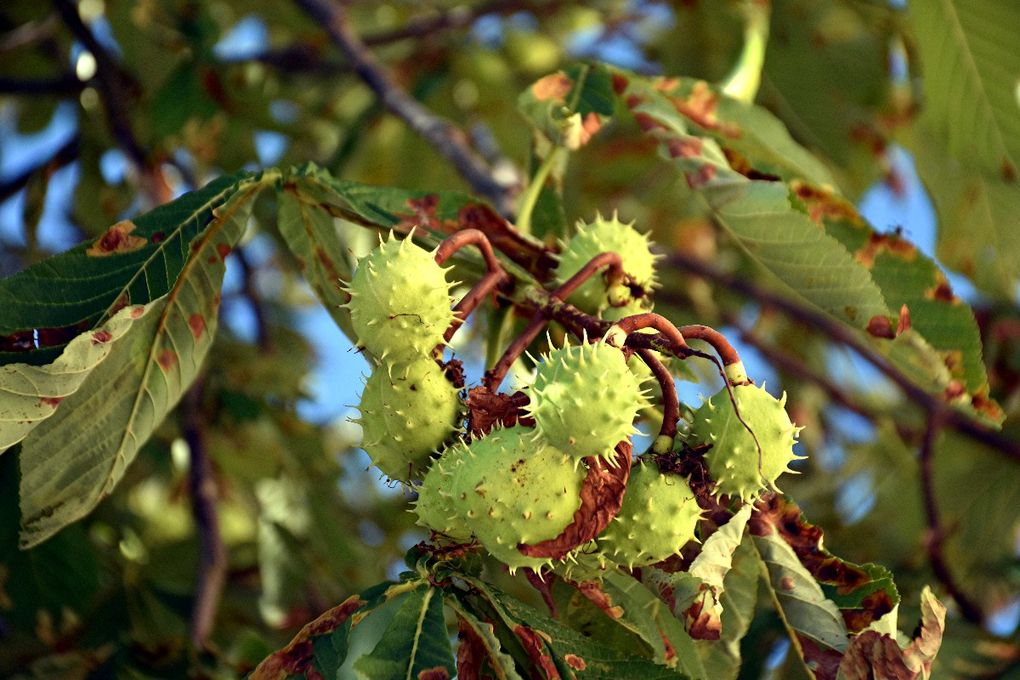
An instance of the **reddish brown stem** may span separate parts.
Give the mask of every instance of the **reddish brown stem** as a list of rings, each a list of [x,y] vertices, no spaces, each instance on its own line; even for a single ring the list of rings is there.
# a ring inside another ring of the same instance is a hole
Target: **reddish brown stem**
[[[543,310],[538,310],[533,316],[525,328],[507,348],[495,365],[486,373],[483,383],[489,391],[495,393],[498,389],[510,367],[531,344],[548,322],[547,313]]]
[[[706,325],[694,324],[679,327],[679,331],[685,338],[702,340],[708,343],[718,354],[724,366],[736,364],[741,362],[740,356],[724,335],[718,331]]]
[[[979,604],[970,598],[960,587],[950,570],[943,550],[946,532],[941,523],[934,485],[933,459],[936,441],[944,423],[937,414],[929,412],[928,421],[920,451],[919,460],[922,493],[928,533],[926,544],[929,562],[935,576],[958,605],[961,615],[968,621],[977,625],[983,625],[984,613]]]
[[[551,294],[557,299],[564,300],[586,281],[597,273],[600,268],[607,266],[610,282],[620,282],[624,277],[621,258],[619,254],[614,252],[604,252],[595,256]]]
[[[469,245],[473,245],[479,248],[484,258],[487,270],[491,272],[503,271],[490,242],[486,235],[480,229],[464,229],[455,233],[441,242],[436,252],[435,261],[439,264],[443,264],[454,254],[461,249]]]
[[[508,347],[496,364],[486,374],[484,384],[492,393],[498,389],[510,367],[535,339],[551,318],[551,311],[548,306],[537,310],[527,326],[522,332]],[[597,273],[600,268],[608,266],[611,278],[623,278],[622,262],[618,253],[604,252],[595,256],[558,288],[551,293],[551,302],[560,302],[571,294],[582,284]]]
[[[606,338],[611,345],[619,341],[618,346],[622,347],[627,337],[639,330],[650,328],[658,331],[668,340],[677,346],[686,349],[688,346],[681,331],[668,319],[656,313],[649,312],[626,317],[618,321],[613,325],[622,331],[623,338]]]
[[[659,433],[659,438],[669,438],[670,449],[677,434],[677,426],[680,415],[679,401],[673,376],[662,362],[657,358],[652,350],[646,349],[637,349],[637,353],[646,364],[659,384],[662,394],[663,418]],[[666,451],[655,451],[660,454]]]
[[[444,341],[448,343],[470,315],[487,296],[508,278],[499,261],[488,238],[480,229],[464,229],[454,234],[440,243],[435,255],[435,262],[442,265],[459,250],[470,245],[476,246],[481,252],[488,271],[454,307],[455,318],[444,333]],[[441,348],[437,348],[437,352],[441,352]]]
[[[484,299],[504,281],[506,275],[503,271],[490,272],[477,282],[473,288],[456,304],[453,310],[455,315],[454,319],[444,334],[444,341],[449,342],[466,320]]]

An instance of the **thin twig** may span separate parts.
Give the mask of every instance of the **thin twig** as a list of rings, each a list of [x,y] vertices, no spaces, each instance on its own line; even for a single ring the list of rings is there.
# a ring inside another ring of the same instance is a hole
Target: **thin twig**
[[[263,301],[256,285],[256,272],[249,259],[246,251],[242,248],[236,248],[233,252],[241,269],[243,280],[242,293],[251,306],[255,320],[257,345],[265,353],[271,353],[273,349]]]
[[[378,46],[412,38],[425,38],[447,29],[462,29],[471,26],[479,17],[489,14],[508,14],[520,11],[542,9],[545,5],[562,3],[537,2],[533,0],[495,0],[474,6],[459,5],[448,11],[430,16],[413,19],[401,27],[367,36],[364,40],[365,44],[371,46]]]
[[[703,261],[685,254],[676,253],[667,258],[668,264],[733,290],[766,306],[778,309],[791,318],[826,336],[852,349],[900,388],[911,402],[933,415],[937,415],[944,424],[1020,463],[1020,442],[994,430],[914,383],[885,358],[878,354],[858,336],[856,331],[821,311],[803,305],[765,289],[745,279],[732,276]],[[659,299],[678,301],[678,297],[664,290],[659,292]]]
[[[51,174],[62,167],[72,162],[77,158],[80,147],[80,134],[75,134],[57,149],[54,153],[37,164],[0,184],[0,203],[21,190],[31,179],[35,175],[40,172]]]
[[[188,485],[193,515],[200,541],[200,556],[190,628],[191,641],[198,648],[205,647],[211,635],[226,579],[228,563],[227,553],[220,530],[216,507],[218,498],[217,488],[204,439],[204,425],[201,407],[204,390],[204,381],[200,376],[185,395],[181,405],[180,417],[183,436],[189,447],[190,461]]]
[[[950,571],[943,549],[946,535],[940,520],[934,485],[933,461],[935,445],[943,424],[937,414],[930,413],[920,451],[919,460],[922,494],[927,527],[926,545],[928,557],[933,573],[948,593],[956,602],[963,618],[977,625],[982,625],[985,617],[980,605],[963,592]]]
[[[88,81],[82,81],[73,73],[68,72],[57,76],[30,79],[22,78],[0,77],[0,93],[7,95],[51,95],[66,96],[77,95],[88,85]]]
[[[347,58],[360,78],[380,99],[387,108],[427,141],[443,156],[450,161],[475,192],[491,201],[502,214],[509,215],[513,210],[513,197],[518,189],[499,180],[485,161],[468,145],[466,135],[449,121],[437,116],[399,87],[381,63],[373,56],[364,43],[350,28],[345,7],[329,0],[294,0],[314,20],[325,27],[334,43]]]
[[[484,383],[490,392],[496,392],[509,369],[540,333],[554,313],[552,306],[543,305],[537,309],[529,323],[507,348],[495,365],[485,375]],[[607,266],[610,279],[623,279],[622,261],[618,253],[605,252],[597,255],[590,260],[576,273],[549,295],[549,302],[560,303],[602,268]],[[589,336],[601,338],[602,332]],[[599,323],[594,317],[588,317],[592,321]],[[609,324],[605,322],[608,329]]]
[[[140,89],[134,78],[127,73],[119,63],[99,41],[81,18],[76,5],[70,0],[54,0],[54,6],[72,33],[95,58],[97,88],[103,102],[109,127],[120,148],[141,171],[148,166],[148,154],[136,137],[131,125],[129,110],[130,103],[135,99]]]
[[[663,363],[656,356],[650,349],[637,349],[637,353],[646,364],[659,384],[662,395],[663,418],[658,437],[653,444],[653,452],[658,453],[665,453],[671,450],[677,434],[678,423],[680,415],[680,404],[673,376]],[[657,450],[665,446],[664,450]]]

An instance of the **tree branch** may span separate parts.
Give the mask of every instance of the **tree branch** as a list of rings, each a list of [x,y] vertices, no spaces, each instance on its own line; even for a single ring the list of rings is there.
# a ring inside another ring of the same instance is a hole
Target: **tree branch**
[[[389,111],[400,118],[415,132],[428,142],[455,167],[476,193],[490,200],[501,213],[507,215],[513,212],[513,196],[519,188],[498,179],[481,156],[471,149],[463,132],[450,122],[434,114],[397,85],[381,63],[370,53],[366,46],[350,28],[344,7],[329,0],[294,0],[313,19],[325,27],[334,43],[350,61],[355,71],[366,85],[373,90]]]
[[[935,576],[958,605],[961,615],[968,621],[977,625],[982,625],[985,617],[981,607],[965,593],[961,589],[950,570],[943,551],[946,534],[940,520],[934,485],[933,461],[935,444],[942,427],[942,420],[935,414],[930,414],[920,451],[919,460],[922,494],[927,527],[926,546],[930,565]]]
[[[103,102],[109,128],[119,146],[129,159],[143,171],[148,165],[148,154],[136,137],[131,126],[128,106],[136,97],[140,90],[138,83],[122,67],[118,62],[100,42],[82,20],[74,3],[69,0],[54,0],[54,5],[62,20],[72,33],[95,58],[97,67],[96,74],[97,89]]]
[[[216,508],[218,493],[204,439],[204,424],[201,409],[204,387],[203,377],[199,378],[182,399],[180,414],[182,434],[189,447],[190,462],[188,485],[193,515],[200,542],[200,556],[190,628],[191,641],[198,648],[205,647],[212,632],[218,607],[226,580],[228,562],[226,549],[222,539]]]
[[[74,134],[52,154],[37,164],[9,179],[0,183],[0,203],[19,191],[28,183],[35,174],[42,172],[50,174],[74,161],[78,156],[80,145],[80,134]]]
[[[859,337],[856,331],[821,311],[796,303],[788,298],[761,287],[749,280],[732,276],[703,261],[686,254],[676,253],[665,260],[669,265],[721,285],[754,300],[764,306],[775,308],[795,320],[852,349],[897,386],[911,402],[920,407],[932,416],[940,418],[943,424],[956,430],[1020,463],[1020,443],[991,428],[944,401],[940,396],[930,393],[913,382],[886,359],[877,353]],[[684,304],[677,295],[665,290],[658,292],[659,299]]]

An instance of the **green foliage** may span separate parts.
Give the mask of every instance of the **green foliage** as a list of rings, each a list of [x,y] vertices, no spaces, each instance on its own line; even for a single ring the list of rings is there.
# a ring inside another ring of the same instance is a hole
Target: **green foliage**
[[[1016,631],[991,630],[1016,600],[1020,378],[1018,198],[1017,11],[1009,2],[912,0],[906,9],[863,0],[702,3],[438,3],[226,2],[188,7],[61,1],[44,8],[17,1],[0,11],[0,127],[21,132],[42,129],[60,101],[74,109],[74,136],[54,155],[0,181],[14,225],[1,229],[0,386],[0,675],[35,677],[691,678],[979,678],[1018,675]],[[913,233],[869,224],[854,202],[870,187],[898,188],[897,142],[909,148],[938,214],[937,261],[909,241]],[[738,349],[756,385],[770,366],[789,400],[766,414],[717,381]],[[368,350],[344,355],[345,374],[319,389],[330,416],[307,416],[317,353],[344,337]],[[778,473],[726,454],[725,440],[770,447],[774,423],[781,423],[784,496],[768,488]],[[572,342],[597,342],[613,321],[641,313],[642,325],[616,346],[586,344],[584,365],[567,365]],[[603,250],[620,254],[624,277],[603,265],[564,303],[554,290]],[[62,181],[80,245],[53,254],[51,236]],[[266,27],[255,54],[231,54],[221,41],[242,20]],[[716,395],[712,423],[675,386],[681,379]],[[382,289],[366,282],[400,244],[411,250]],[[301,319],[320,304],[339,331],[324,342]],[[372,370],[357,425],[347,408],[358,373]],[[724,490],[720,463],[764,483]],[[621,238],[595,238],[578,222],[595,214]],[[950,273],[966,276],[984,297],[954,295]],[[624,43],[630,69],[599,62]],[[465,240],[438,266],[433,248]],[[310,21],[321,7],[341,13],[337,22]],[[265,164],[266,132],[283,143]],[[59,172],[77,161],[74,191]],[[843,347],[853,348],[852,370],[840,369]],[[366,318],[350,290],[375,304]],[[632,546],[608,556],[623,530]],[[588,350],[617,357],[607,369]],[[805,428],[794,456],[789,431]],[[649,475],[665,488],[643,494]]]

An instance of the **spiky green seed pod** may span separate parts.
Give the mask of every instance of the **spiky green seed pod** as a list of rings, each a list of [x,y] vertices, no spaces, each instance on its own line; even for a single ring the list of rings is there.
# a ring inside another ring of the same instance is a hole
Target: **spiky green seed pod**
[[[733,395],[743,420],[754,433],[754,438],[737,416],[724,389],[702,404],[693,415],[690,430],[690,436],[694,441],[712,444],[705,457],[712,478],[716,481],[718,493],[738,497],[744,501],[751,501],[766,489],[775,489],[775,482],[782,473],[788,471],[790,462],[799,458],[793,450],[798,430],[791,421],[784,407],[786,398],[777,399],[760,387],[752,385],[733,386]],[[758,444],[761,448],[760,462]]]
[[[390,238],[361,260],[347,290],[351,298],[347,306],[350,311],[353,329],[361,346],[381,361],[394,353],[412,349],[424,355],[443,342],[444,333],[454,317],[452,310],[453,300],[449,293],[451,285],[445,278],[446,270],[436,263],[433,254],[414,244],[409,237],[399,242],[392,234]]]
[[[632,224],[619,222],[615,212],[611,219],[606,219],[600,213],[592,223],[578,222],[575,235],[561,245],[557,275],[558,282],[562,284],[577,272],[595,256],[604,252],[615,252],[620,255],[624,272],[638,285],[648,291],[655,286],[655,255],[651,252],[647,235],[635,230]],[[587,280],[570,296],[569,301],[584,310],[594,313],[610,305],[610,289],[604,276],[596,275]],[[615,291],[614,297],[630,295],[625,291]]]
[[[469,541],[472,533],[463,516],[455,511],[451,502],[453,495],[450,489],[454,474],[452,470],[456,469],[459,463],[459,458],[465,454],[466,447],[454,447],[450,448],[437,460],[430,467],[417,491],[418,495],[414,510],[418,517],[417,524],[458,541]]]
[[[653,462],[639,459],[631,471],[621,508],[618,514],[597,539],[600,553],[610,562],[632,568],[656,563],[677,554],[684,545],[695,537],[695,529],[702,512],[687,481],[680,476],[663,474]]]
[[[462,517],[482,545],[495,557],[509,566],[512,571],[522,567],[540,568],[550,563],[548,559],[525,557],[516,547],[522,543],[533,544],[554,538],[571,522],[580,504],[580,490],[587,471],[576,466],[573,459],[550,445],[535,441],[532,432],[521,426],[494,431],[483,438],[461,446],[462,450],[452,460],[455,466],[450,475],[452,496],[450,503],[455,513]]]
[[[621,350],[606,343],[599,342],[592,344],[568,345],[551,351],[537,368],[535,380],[530,391],[529,413],[536,420],[536,431],[541,439],[576,459],[588,456],[610,456],[616,445],[635,432],[634,421],[639,411],[648,404],[639,379],[631,370]]]
[[[359,406],[363,434],[362,447],[381,470],[392,479],[405,481],[420,477],[429,464],[430,456],[456,428],[461,406],[457,389],[447,379],[442,369],[431,358],[405,354],[376,368],[366,382]]]

